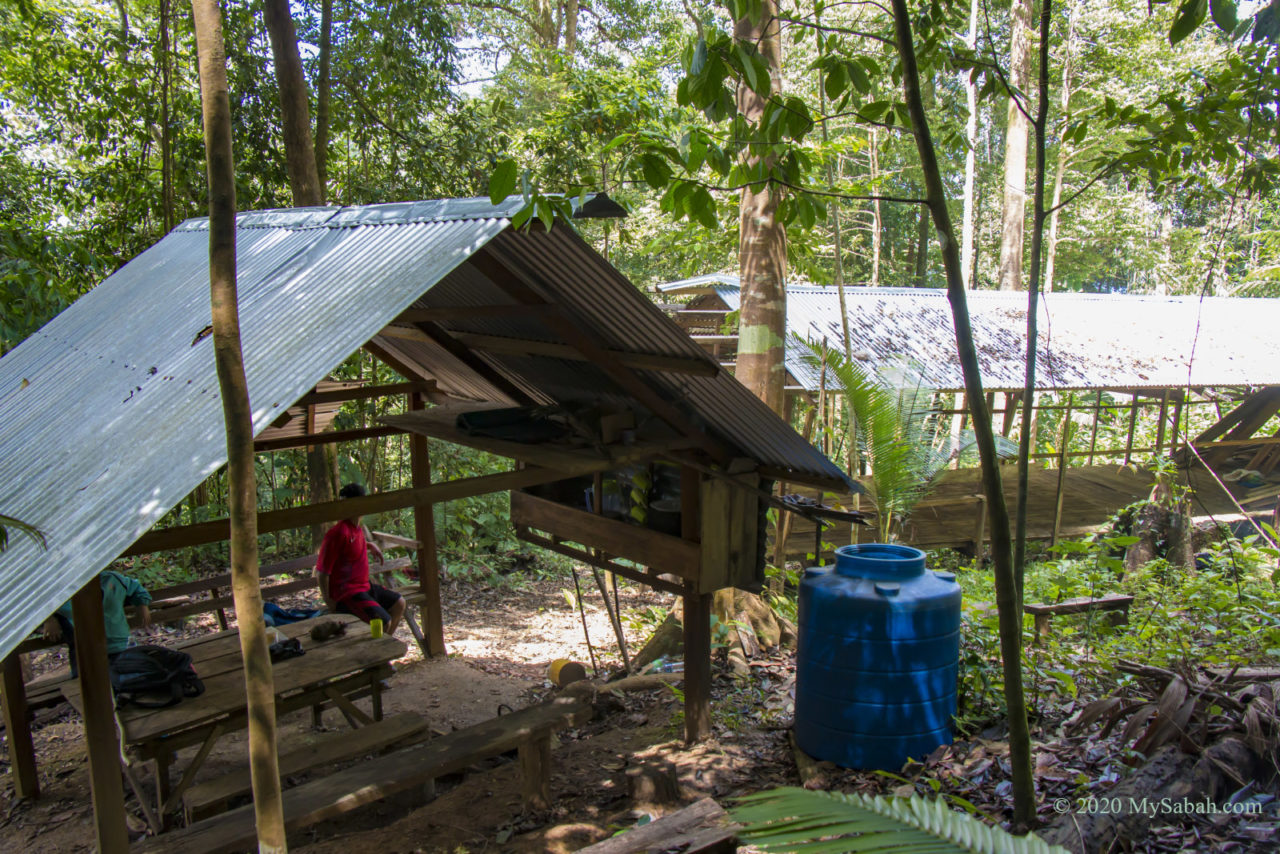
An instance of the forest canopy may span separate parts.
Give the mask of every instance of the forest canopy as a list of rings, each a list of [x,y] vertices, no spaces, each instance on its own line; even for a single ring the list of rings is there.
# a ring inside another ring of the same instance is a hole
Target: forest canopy
[[[734,20],[750,3],[524,0],[508,3],[420,0],[308,0],[291,4],[309,89],[326,202],[350,204],[489,194],[496,174],[518,191],[569,193],[606,189],[632,212],[625,222],[584,227],[587,237],[640,286],[736,267],[738,190],[759,177],[743,166],[743,152],[766,150],[769,176],[782,184],[790,276],[830,285],[838,269],[846,285],[942,286],[941,257],[924,212],[921,168],[906,123],[889,13],[876,3],[780,4],[782,67],[773,85],[760,53],[732,38]],[[1277,3],[1064,2],[1052,6],[1045,165],[1058,221],[1048,237],[1046,289],[1169,294],[1274,295],[1280,251],[1280,213],[1275,196],[1280,86]],[[0,8],[0,353],[9,349],[180,221],[207,211],[191,7],[166,0],[24,0]],[[1010,42],[1020,3],[911,3],[926,107],[957,223],[968,208],[974,232],[966,272],[975,288],[998,283],[1011,91],[1027,111],[1035,103],[1034,72],[1023,89],[1012,84]],[[224,4],[239,205],[244,210],[290,205],[277,85],[260,3]],[[747,127],[732,105],[739,84],[775,96],[765,122]]]

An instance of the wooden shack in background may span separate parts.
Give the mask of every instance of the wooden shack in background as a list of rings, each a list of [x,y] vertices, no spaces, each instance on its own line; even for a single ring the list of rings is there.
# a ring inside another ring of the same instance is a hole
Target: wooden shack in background
[[[1033,452],[1032,536],[1049,539],[1085,531],[1151,490],[1151,474],[1129,466],[1162,457],[1173,458],[1198,496],[1197,511],[1206,514],[1236,514],[1238,507],[1270,510],[1280,486],[1280,347],[1280,300],[1053,292],[1040,299],[1037,386],[1031,419],[1043,425],[1073,424],[1073,440],[1067,448],[1058,425],[1049,450]],[[887,381],[917,383],[940,394],[939,415],[951,418],[954,431],[963,430],[974,403],[967,398],[955,353],[955,334],[944,289],[845,287],[851,358],[871,375]],[[787,287],[787,394],[793,422],[827,454],[848,457],[829,440],[841,417],[830,378],[805,361],[802,338],[843,350],[843,326],[837,289],[798,282]],[[1000,434],[1015,438],[1022,429],[1021,407],[1025,376],[1027,294],[971,290],[968,299],[988,409]],[[661,285],[656,290],[665,310],[723,367],[734,369],[740,282],[734,274],[712,274]],[[984,506],[976,470],[946,471],[905,534],[920,546],[973,546],[983,535]],[[814,551],[812,526],[800,521],[785,548],[793,558]],[[1104,417],[1122,425],[1119,442],[1101,442],[1099,424]],[[847,525],[830,533],[835,545],[849,540]]]

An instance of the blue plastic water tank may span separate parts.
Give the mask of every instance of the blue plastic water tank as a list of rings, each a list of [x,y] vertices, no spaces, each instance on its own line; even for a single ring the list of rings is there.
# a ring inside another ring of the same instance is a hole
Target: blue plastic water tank
[[[962,593],[952,573],[926,571],[923,551],[895,544],[857,544],[837,549],[835,568],[818,567],[807,569],[799,594],[795,729],[796,744],[810,756],[851,768],[898,770],[909,757],[921,759],[952,738],[952,722],[956,709]]]

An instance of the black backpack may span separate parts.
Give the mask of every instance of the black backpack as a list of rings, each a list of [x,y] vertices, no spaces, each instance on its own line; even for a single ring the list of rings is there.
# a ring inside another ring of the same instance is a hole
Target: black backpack
[[[156,645],[138,645],[126,649],[115,656],[110,663],[110,681],[116,697],[117,709],[132,703],[143,708],[161,708],[177,704],[185,697],[199,696],[206,689],[194,670],[190,654]]]

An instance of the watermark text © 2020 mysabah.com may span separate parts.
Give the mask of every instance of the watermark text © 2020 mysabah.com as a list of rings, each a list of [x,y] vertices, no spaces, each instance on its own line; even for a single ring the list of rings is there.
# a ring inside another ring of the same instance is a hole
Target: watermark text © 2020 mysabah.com
[[[1218,804],[1209,799],[1129,797],[1091,797],[1063,798],[1054,799],[1053,805],[1054,811],[1060,814],[1072,812],[1087,814],[1138,814],[1148,817],[1198,815],[1202,816],[1225,815],[1256,815],[1261,813],[1262,805],[1252,801]]]

